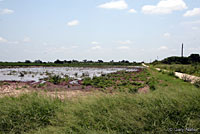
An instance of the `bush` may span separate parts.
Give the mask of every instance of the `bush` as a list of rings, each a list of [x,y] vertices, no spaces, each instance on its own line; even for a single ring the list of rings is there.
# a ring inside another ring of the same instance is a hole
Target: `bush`
[[[62,78],[58,75],[54,75],[49,77],[49,82],[51,82],[55,84],[59,84],[61,82]]]
[[[149,79],[146,83],[150,88],[150,89],[154,91],[156,88],[155,86],[156,82],[155,78],[153,77]]]
[[[66,82],[68,82],[70,80],[69,76],[66,75],[63,79],[61,76],[57,75],[48,75],[50,76],[44,79],[45,80],[55,84],[58,84],[65,81]]]
[[[199,79],[195,81],[194,84],[196,87],[200,88],[200,79]]]
[[[87,86],[92,85],[91,78],[89,77],[87,77],[83,79],[83,85]]]
[[[185,75],[183,75],[181,79],[186,82],[191,82],[191,80],[189,76]]]
[[[166,73],[170,76],[175,76],[175,73],[172,71],[170,71]]]

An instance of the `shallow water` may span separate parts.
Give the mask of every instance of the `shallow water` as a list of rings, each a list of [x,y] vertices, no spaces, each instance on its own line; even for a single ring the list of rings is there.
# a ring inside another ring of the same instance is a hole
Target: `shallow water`
[[[128,71],[137,71],[139,67],[131,68],[93,68],[75,67],[33,67],[29,68],[6,68],[0,69],[0,81],[36,81],[36,82],[48,76],[49,74],[54,75],[58,75],[62,77],[63,77],[66,75],[75,79],[80,79],[84,77],[88,77],[101,76],[102,74],[106,74],[115,72],[123,70]]]

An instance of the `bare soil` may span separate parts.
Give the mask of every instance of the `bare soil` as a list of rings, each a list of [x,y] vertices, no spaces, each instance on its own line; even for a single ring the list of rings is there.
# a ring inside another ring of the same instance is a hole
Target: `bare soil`
[[[75,97],[73,96],[88,94],[93,88],[90,86],[83,86],[80,84],[67,84],[67,85],[63,83],[56,85],[52,83],[48,82],[42,84],[39,82],[28,82],[10,81],[2,81],[4,82],[0,82],[0,97],[7,96],[17,96],[21,94],[33,92],[42,92],[53,97],[57,97],[56,96],[62,99],[65,97]]]

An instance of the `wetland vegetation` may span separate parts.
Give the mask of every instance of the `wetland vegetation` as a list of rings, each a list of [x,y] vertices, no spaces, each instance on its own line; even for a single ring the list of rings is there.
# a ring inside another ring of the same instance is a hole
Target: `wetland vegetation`
[[[94,88],[102,89],[104,90],[91,90],[89,95],[81,96],[73,98],[67,98],[63,99],[48,97],[39,93],[31,93],[14,97],[2,97],[0,100],[0,127],[1,133],[36,133],[40,134],[55,133],[116,133],[144,133],[142,132],[151,133],[170,133],[170,130],[174,130],[181,127],[186,133],[186,128],[194,130],[192,131],[198,133],[200,126],[199,127],[200,122],[199,118],[200,110],[200,90],[191,84],[164,73],[155,71],[154,69],[146,69],[139,72],[125,72],[123,71],[102,76],[98,78],[94,77],[93,79],[85,78],[83,81],[83,85],[94,86]],[[151,87],[152,84],[154,90],[149,90],[146,94],[135,92],[135,87],[141,89],[145,86]],[[98,83],[102,83],[105,87],[101,87]],[[108,89],[113,86],[112,92]],[[121,80],[119,83],[116,81]]]

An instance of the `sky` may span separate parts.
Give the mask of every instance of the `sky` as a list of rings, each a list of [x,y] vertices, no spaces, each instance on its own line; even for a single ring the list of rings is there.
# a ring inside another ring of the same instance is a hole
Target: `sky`
[[[200,54],[200,0],[0,0],[0,61],[19,61],[30,60],[55,61],[56,59],[65,60],[85,60],[96,60],[113,61],[125,60],[141,62],[141,61],[150,62],[156,59],[160,60],[169,56],[180,56],[181,52],[181,44],[184,43],[184,56],[188,56],[192,53]]]

